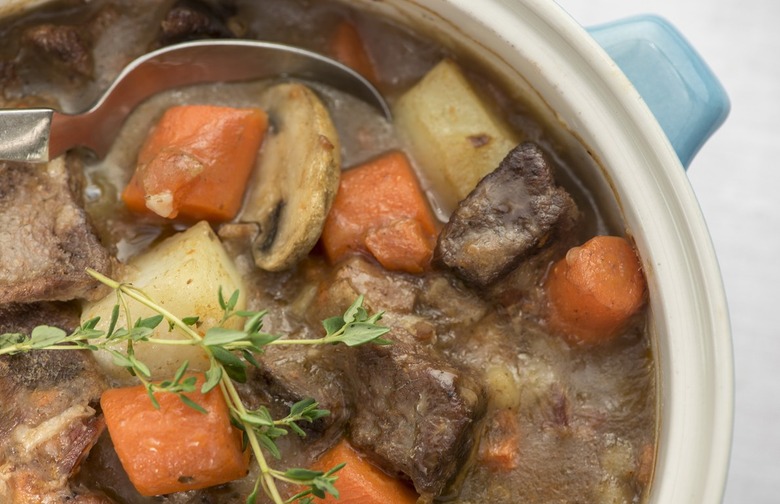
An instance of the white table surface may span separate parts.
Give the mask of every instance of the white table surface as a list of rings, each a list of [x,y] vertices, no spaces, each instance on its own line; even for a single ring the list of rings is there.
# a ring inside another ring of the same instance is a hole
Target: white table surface
[[[780,311],[780,250],[780,60],[780,0],[557,0],[581,25],[588,26],[641,13],[658,14],[672,22],[694,46],[718,76],[729,94],[733,106],[727,121],[702,149],[691,165],[688,174],[708,224],[721,268],[730,310],[735,359],[735,416],[732,458],[724,499],[725,504],[780,504]]]

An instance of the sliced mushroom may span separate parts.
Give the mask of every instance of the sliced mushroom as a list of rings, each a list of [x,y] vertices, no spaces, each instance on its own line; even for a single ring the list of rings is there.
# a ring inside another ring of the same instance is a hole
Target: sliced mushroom
[[[240,222],[257,224],[257,233],[252,240],[252,255],[257,266],[268,271],[279,271],[291,267],[309,253],[316,243],[321,233],[325,218],[330,208],[338,188],[341,167],[340,146],[336,130],[326,108],[313,91],[300,83],[286,83],[272,86],[261,95],[259,105],[269,113],[271,128],[260,153],[257,170]]]

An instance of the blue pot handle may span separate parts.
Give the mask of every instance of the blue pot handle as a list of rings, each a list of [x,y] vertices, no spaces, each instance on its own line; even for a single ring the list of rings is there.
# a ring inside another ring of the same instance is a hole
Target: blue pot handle
[[[606,51],[631,81],[653,113],[669,139],[684,167],[688,167],[695,154],[724,121],[730,110],[729,99],[723,87],[706,64],[693,48],[671,24],[658,16],[642,15],[588,28],[588,32]]]

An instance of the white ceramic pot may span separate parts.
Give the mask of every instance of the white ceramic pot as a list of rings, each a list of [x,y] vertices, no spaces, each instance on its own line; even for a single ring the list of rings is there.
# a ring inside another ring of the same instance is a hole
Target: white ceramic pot
[[[651,327],[655,339],[659,389],[659,427],[656,469],[649,502],[661,504],[715,503],[722,500],[730,453],[733,413],[733,361],[727,308],[719,269],[708,231],[680,159],[687,164],[706,138],[720,125],[728,111],[728,101],[719,85],[688,45],[662,20],[655,18],[633,19],[592,30],[591,35],[551,0],[403,0],[378,2],[365,0],[366,8],[377,9],[423,29],[441,31],[444,42],[473,53],[502,75],[510,89],[524,93],[549,119],[562,125],[562,139],[592,168],[583,175],[599,195],[612,206],[636,240],[650,285]],[[610,51],[613,60],[595,38]],[[636,87],[625,75],[631,75]]]

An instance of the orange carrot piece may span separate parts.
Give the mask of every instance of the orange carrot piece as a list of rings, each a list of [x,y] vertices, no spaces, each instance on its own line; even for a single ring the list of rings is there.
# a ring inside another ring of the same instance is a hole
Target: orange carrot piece
[[[330,40],[330,51],[334,58],[359,73],[373,84],[377,84],[377,75],[375,67],[368,53],[364,43],[357,29],[351,21],[343,20],[336,28]]]
[[[656,454],[655,453],[655,447],[654,443],[646,443],[641,449],[638,459],[638,467],[636,473],[636,477],[638,482],[647,487],[651,483],[654,467]]]
[[[253,108],[243,109],[205,105],[186,105],[169,108],[146,139],[139,153],[136,170],[121,197],[128,208],[139,213],[153,212],[167,218],[179,217],[190,220],[224,221],[233,218],[240,208],[245,188],[268,124],[268,119],[264,110]]]
[[[572,343],[595,344],[609,341],[621,330],[632,316],[643,306],[646,296],[646,283],[639,260],[631,244],[625,238],[610,236],[596,236],[581,246],[570,249],[565,256],[553,266],[546,281],[546,288],[550,312],[549,321],[552,327],[562,333]]]
[[[424,232],[419,221],[412,219],[402,219],[380,228],[374,228],[368,231],[365,238],[365,244],[367,249],[385,269],[404,271],[417,274],[423,272],[431,257],[432,240],[430,235]]]
[[[325,499],[318,501],[326,504],[415,504],[419,496],[402,481],[387,474],[361,457],[346,441],[342,440],[323,455],[315,464],[315,470],[327,471],[342,463],[347,464],[335,474],[338,478],[334,485],[340,494],[338,499],[328,494]]]
[[[355,252],[370,251],[386,269],[420,273],[429,265],[435,243],[436,226],[433,215],[406,156],[398,151],[393,151],[343,173],[337,195],[325,223],[322,235],[322,241],[327,256],[333,263]]]
[[[198,378],[197,392],[184,394],[206,410],[206,415],[186,405],[173,393],[154,393],[161,409],[155,409],[143,386],[110,389],[103,393],[100,401],[108,430],[119,458],[132,483],[141,495],[150,496],[208,487],[241,478],[248,474],[249,454],[243,450],[241,432],[230,423],[229,409],[218,387],[203,395],[199,391],[204,379],[201,374]]]
[[[481,442],[479,449],[479,459],[485,465],[500,471],[509,471],[516,468],[519,463],[520,439],[520,427],[517,413],[507,409],[502,409],[490,420],[491,424]]]

